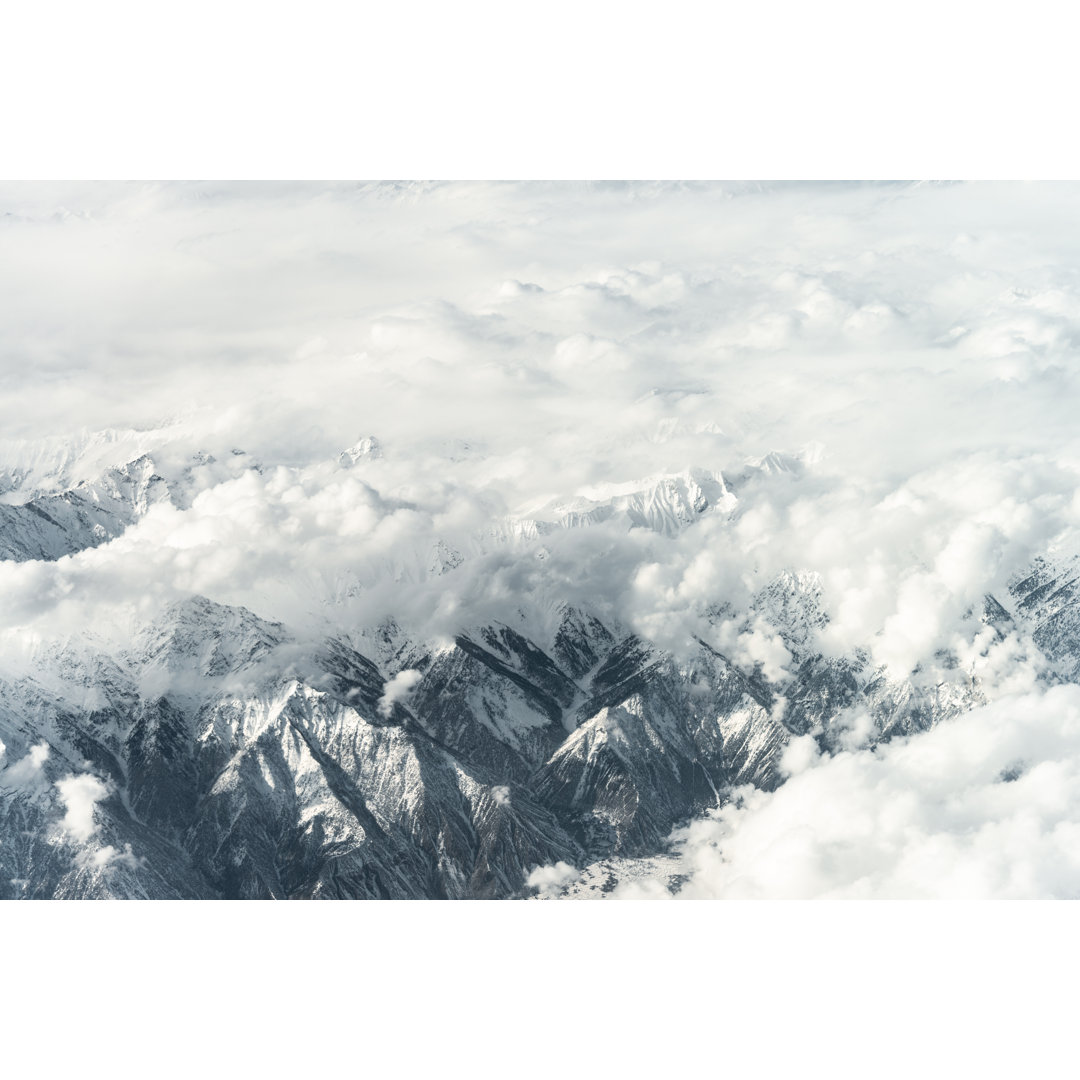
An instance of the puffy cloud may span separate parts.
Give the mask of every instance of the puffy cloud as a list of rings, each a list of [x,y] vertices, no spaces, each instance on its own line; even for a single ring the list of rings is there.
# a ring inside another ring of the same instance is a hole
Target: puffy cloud
[[[536,890],[539,896],[546,898],[553,898],[558,896],[564,887],[578,880],[580,876],[579,871],[562,860],[552,865],[537,867],[532,870],[526,880],[526,887],[531,890]]]
[[[384,692],[378,704],[379,711],[384,716],[390,716],[395,703],[406,702],[413,690],[422,677],[422,672],[414,669],[406,669],[399,672],[385,684]]]
[[[140,869],[146,861],[134,854],[131,846],[128,842],[121,851],[109,844],[96,849],[87,850],[79,854],[78,860],[80,864],[96,871],[102,871],[114,867],[124,867],[131,870]]]
[[[798,476],[752,477],[742,484],[736,518],[664,545],[597,532],[590,540],[612,569],[596,593],[638,629],[674,642],[702,629],[686,617],[703,601],[743,602],[766,575],[796,564],[823,574],[830,610],[829,642],[839,652],[881,634],[875,655],[898,671],[955,630],[984,568],[1011,568],[1071,517],[1077,489],[1067,344],[1080,316],[1052,214],[1073,207],[1072,187],[818,188],[472,185],[354,188],[105,185],[92,188],[3,188],[8,243],[24,253],[0,334],[20,355],[47,354],[57,381],[78,388],[71,398],[45,393],[32,365],[5,389],[6,431],[26,434],[34,452],[5,448],[48,483],[56,433],[77,425],[126,425],[124,436],[95,442],[64,466],[72,480],[108,457],[149,450],[179,472],[194,449],[213,453],[218,463],[194,471],[190,507],[157,509],[123,541],[62,566],[5,571],[9,624],[64,606],[74,599],[198,591],[279,617],[322,616],[346,595],[345,626],[376,611],[405,610],[434,633],[494,607],[504,567],[456,574],[418,591],[438,542],[470,557],[493,525],[537,501],[699,464],[737,475],[751,458],[820,443],[820,455]],[[359,430],[378,432],[386,455],[343,474],[333,464]],[[733,647],[778,674],[785,657],[760,629]],[[555,583],[582,546],[557,536],[541,577]],[[1023,378],[998,379],[980,358],[1019,354],[1033,358]],[[46,324],[55,341],[33,336]]]
[[[816,742],[812,735],[803,735],[791,739],[785,748],[780,761],[781,772],[786,776],[791,776],[804,772],[819,761],[820,755]]]
[[[178,506],[158,505],[120,540],[54,564],[0,564],[7,626],[128,625],[125,606],[142,611],[193,591],[313,628],[329,619],[346,632],[391,614],[429,639],[567,592],[673,649],[707,634],[739,662],[781,679],[791,657],[766,620],[715,620],[717,604],[740,613],[771,576],[795,568],[818,574],[828,618],[818,646],[837,655],[865,647],[899,677],[941,648],[971,643],[970,607],[1078,521],[1080,451],[1069,406],[1075,379],[1066,354],[1080,311],[1046,204],[1070,208],[1074,189],[977,186],[741,189],[498,185],[392,188],[126,186],[89,189],[3,189],[0,199],[12,212],[8,241],[29,253],[13,285],[30,305],[6,310],[0,334],[24,355],[47,346],[30,338],[43,297],[73,317],[56,321],[49,356],[79,355],[77,401],[43,393],[32,368],[6,389],[7,429],[30,437],[5,443],[3,457],[28,485],[73,482],[137,452],[151,451],[177,492]],[[691,466],[717,469],[733,480],[735,514],[715,511],[675,538],[629,532],[616,520],[510,547],[492,537],[525,534],[529,508]],[[377,431],[385,453],[341,470],[336,457],[362,432]],[[1022,354],[1031,362],[1003,380],[979,358]],[[43,434],[91,423],[126,424],[107,436]],[[117,244],[109,256],[89,243],[88,224]],[[126,394],[100,402],[92,390],[120,379]],[[747,468],[778,448],[790,465]],[[95,301],[87,301],[80,275],[93,262]],[[161,281],[185,301],[166,311]],[[197,449],[217,460],[192,467]]]
[[[43,778],[43,767],[50,754],[50,749],[47,743],[41,742],[32,747],[25,756],[10,764],[0,772],[0,787],[12,790],[21,790],[40,785]],[[4,754],[0,754],[0,762],[4,761]]]
[[[66,777],[54,783],[65,809],[65,813],[60,826],[71,838],[80,843],[86,843],[99,828],[93,817],[97,803],[108,797],[109,791],[108,786],[92,774],[79,774]]]

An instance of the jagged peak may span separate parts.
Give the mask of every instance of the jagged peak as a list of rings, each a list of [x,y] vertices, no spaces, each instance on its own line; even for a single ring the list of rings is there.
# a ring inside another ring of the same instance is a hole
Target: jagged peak
[[[72,490],[82,484],[95,482],[115,469],[122,470],[146,457],[165,444],[179,432],[181,425],[170,423],[158,428],[138,429],[109,428],[98,430],[83,429],[63,435],[31,440],[0,440],[0,496],[5,495],[8,502],[25,502],[39,495],[60,493]]]
[[[270,651],[292,639],[282,624],[266,621],[244,607],[219,604],[202,595],[194,595],[170,604],[153,623],[143,627],[136,636],[134,651],[141,664],[176,670],[197,668],[210,677],[249,667],[263,659]]]
[[[368,435],[360,438],[354,445],[341,452],[338,458],[338,462],[342,467],[350,468],[361,460],[376,460],[383,457],[383,450],[380,442],[374,435]]]
[[[584,527],[622,517],[629,528],[645,528],[667,535],[677,534],[710,510],[728,514],[736,508],[737,500],[719,471],[693,467],[677,472],[656,474],[636,480],[590,486],[581,489],[573,497],[554,499],[535,507],[521,518],[536,523],[552,523],[561,528]]]

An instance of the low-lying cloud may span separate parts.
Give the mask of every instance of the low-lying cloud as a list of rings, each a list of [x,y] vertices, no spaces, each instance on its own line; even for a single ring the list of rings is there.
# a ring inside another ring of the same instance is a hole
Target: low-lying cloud
[[[580,876],[579,871],[564,861],[560,861],[550,866],[535,867],[526,878],[526,888],[535,891],[538,896],[546,899],[558,896],[562,889],[576,881]]]
[[[77,842],[84,843],[92,837],[98,828],[95,818],[95,806],[109,794],[109,787],[93,774],[80,774],[63,778],[55,783],[61,801],[65,809],[61,825],[62,830]]]
[[[0,789],[11,791],[20,791],[40,787],[44,779],[43,768],[49,757],[50,751],[48,744],[44,742],[39,742],[29,749],[25,755],[0,770]],[[0,743],[0,766],[7,761],[6,748]]]
[[[684,876],[677,894],[681,898],[1080,898],[1080,688],[1072,685],[1000,700],[910,738],[823,758],[808,748],[784,784],[772,793],[742,787],[722,809],[676,833],[676,858],[666,869]],[[669,897],[666,875],[637,877],[619,887],[616,897]]]
[[[395,704],[406,702],[415,687],[422,677],[422,672],[414,669],[406,669],[395,674],[385,685],[384,692],[378,704],[378,709],[383,716],[389,716],[392,712]]]

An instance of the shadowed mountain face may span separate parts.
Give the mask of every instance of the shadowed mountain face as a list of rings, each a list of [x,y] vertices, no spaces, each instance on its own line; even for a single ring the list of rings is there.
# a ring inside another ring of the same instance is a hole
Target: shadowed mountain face
[[[1038,558],[1029,573],[1013,584],[1012,589],[1018,618],[1032,625],[1032,639],[1055,665],[1060,676],[1069,681],[1080,681],[1080,655],[1076,644],[1080,641],[1080,560],[1073,559],[1058,563]],[[998,618],[1002,623],[1009,620],[1004,608]]]
[[[806,650],[805,625],[816,616],[814,589],[793,578],[773,584],[770,604],[794,656],[790,678],[778,684],[738,667],[704,641],[692,656],[678,659],[588,613],[566,605],[553,633],[538,641],[503,623],[470,629],[439,650],[405,640],[396,626],[367,636],[387,643],[380,666],[345,641],[299,642],[284,626],[195,596],[138,633],[129,652],[113,658],[72,642],[36,657],[38,675],[0,684],[0,739],[5,747],[0,785],[0,893],[6,897],[400,898],[493,898],[523,895],[531,869],[561,861],[576,865],[615,855],[642,856],[661,851],[672,828],[722,801],[741,783],[771,789],[783,781],[782,755],[793,735],[812,732],[823,749],[840,747],[853,708],[873,717],[871,740],[923,729],[982,700],[978,686],[961,673],[947,686],[891,682],[861,655],[837,661]],[[986,622],[1025,621],[1064,673],[1076,673],[1079,654],[1070,571],[1039,564],[1005,602],[987,599]],[[392,701],[385,687],[405,662],[413,676],[408,697]]]

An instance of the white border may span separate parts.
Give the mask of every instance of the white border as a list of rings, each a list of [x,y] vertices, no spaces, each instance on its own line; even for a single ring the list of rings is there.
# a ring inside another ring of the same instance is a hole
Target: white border
[[[681,177],[694,178],[1077,177],[1073,116],[1075,15],[1063,5],[802,3],[498,4],[194,3],[181,4],[39,2],[5,10],[0,79],[5,118],[0,173],[13,178]],[[1078,963],[1073,904],[279,905],[5,904],[1,1017],[11,1075],[139,1067],[157,1076],[313,1074],[324,1068],[376,1076],[473,1073],[643,1075],[740,1069],[758,1075],[1044,1075],[1072,1063],[1070,978]]]
[[[871,5],[853,0],[641,3],[557,0],[515,7],[494,0],[393,5],[322,0],[307,3],[222,0],[150,5],[132,0],[46,0],[5,10],[0,82],[4,111],[2,174],[9,178],[721,178],[1071,178],[1079,175],[1073,133],[1075,9],[1041,0],[1023,5],[917,0],[901,5]]]
[[[707,1070],[706,1075],[898,1077],[1060,1075],[1073,1063],[1071,976],[1080,958],[1075,906],[1067,903],[736,902],[726,903],[324,903],[37,903],[5,905],[5,963],[2,990],[6,1064],[44,1067],[46,1075],[77,1075],[92,1064],[145,1069],[157,1076],[293,1076],[345,1069],[349,1075],[657,1076]]]

